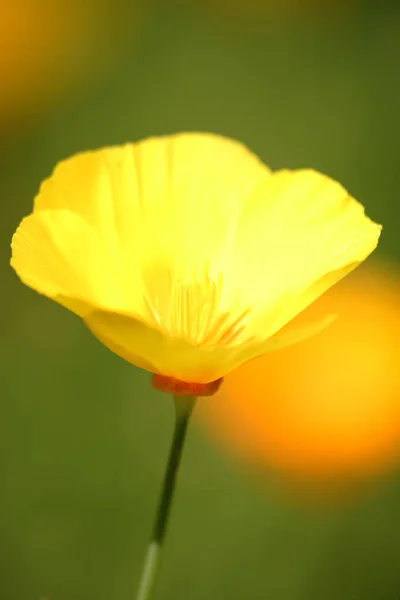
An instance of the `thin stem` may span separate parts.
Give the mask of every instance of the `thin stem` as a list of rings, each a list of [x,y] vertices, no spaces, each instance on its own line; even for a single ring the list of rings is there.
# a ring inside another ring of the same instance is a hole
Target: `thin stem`
[[[190,416],[194,407],[196,399],[191,396],[184,396],[180,397],[174,396],[175,408],[175,428],[171,447],[166,469],[152,536],[146,555],[136,600],[149,600],[152,592],[159,566],[160,560],[160,556],[164,541],[175,487],[177,474],[180,462]]]

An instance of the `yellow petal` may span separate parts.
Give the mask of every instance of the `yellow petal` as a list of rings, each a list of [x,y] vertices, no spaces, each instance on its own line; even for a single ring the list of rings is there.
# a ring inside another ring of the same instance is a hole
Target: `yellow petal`
[[[152,325],[157,325],[148,308],[164,295],[160,280],[165,279],[165,273],[172,273],[172,280],[163,290],[169,293],[170,285],[203,272],[207,261],[215,275],[221,270],[234,236],[234,231],[244,200],[270,172],[264,164],[240,143],[216,135],[196,133],[146,139],[138,143],[79,154],[60,163],[50,178],[43,183],[36,198],[33,216],[23,222],[14,240],[12,265],[26,284],[53,298],[61,288],[63,296],[77,297],[94,306],[123,311],[146,320]],[[92,242],[86,251],[88,235]],[[27,235],[28,243],[20,242]],[[154,286],[157,299],[152,298]],[[53,245],[58,248],[53,256]],[[50,260],[52,269],[45,265]]]
[[[352,198],[342,186],[322,174],[309,170],[294,171],[278,171],[264,181],[248,201],[239,223],[232,256],[231,279],[229,283],[232,288],[240,280],[243,305],[253,307],[249,328],[259,337],[272,335],[330,287],[358,265],[374,250],[378,242],[381,228],[365,216],[363,206]]]
[[[146,139],[135,144],[106,148],[98,151],[79,154],[59,164],[51,178],[44,183],[35,201],[35,210],[66,208],[79,214],[96,230],[109,254],[119,261],[126,274],[128,289],[135,303],[138,295],[137,284],[142,277],[143,269],[173,268],[174,277],[191,275],[202,270],[207,259],[211,261],[215,270],[220,267],[227,248],[233,239],[235,227],[243,206],[243,201],[271,171],[242,144],[217,135],[193,133]]]
[[[117,274],[95,230],[78,215],[67,210],[48,210],[25,217],[13,237],[11,265],[25,284],[60,303],[81,316],[92,309],[91,303],[120,309],[124,307]]]
[[[208,383],[221,377],[241,363],[240,356],[240,348],[229,348],[223,347],[205,348],[193,345],[184,340],[165,335],[159,331],[127,315],[103,311],[94,311],[85,317],[85,323],[95,336],[112,351],[129,362],[151,372],[174,377],[183,381],[201,383]]]

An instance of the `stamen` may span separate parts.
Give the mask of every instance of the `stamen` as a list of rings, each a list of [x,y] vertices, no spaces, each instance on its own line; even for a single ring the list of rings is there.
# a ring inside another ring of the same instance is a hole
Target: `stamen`
[[[244,309],[234,298],[231,302],[222,304],[223,279],[221,272],[214,277],[210,277],[208,264],[206,264],[203,272],[199,275],[195,274],[187,280],[174,279],[170,270],[159,266],[157,270],[157,278],[153,272],[147,287],[147,292],[144,298],[144,303],[149,322],[167,336],[182,339],[196,347],[210,348],[220,346],[236,346],[250,340],[245,335],[247,323],[251,309]],[[157,291],[153,286],[157,280]]]

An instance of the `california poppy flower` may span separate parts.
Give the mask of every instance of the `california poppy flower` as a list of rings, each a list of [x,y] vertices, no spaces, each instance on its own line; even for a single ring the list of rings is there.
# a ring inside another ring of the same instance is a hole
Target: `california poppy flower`
[[[363,261],[376,248],[381,228],[366,217],[362,206],[338,183],[314,170],[272,171],[242,144],[220,136],[200,133],[182,133],[78,154],[58,164],[35,198],[33,213],[24,219],[13,237],[11,265],[25,284],[76,313],[99,340],[127,361],[160,376],[198,384],[213,383],[241,364],[268,351],[310,336],[327,323],[325,317],[282,336],[280,330],[320,295]]]

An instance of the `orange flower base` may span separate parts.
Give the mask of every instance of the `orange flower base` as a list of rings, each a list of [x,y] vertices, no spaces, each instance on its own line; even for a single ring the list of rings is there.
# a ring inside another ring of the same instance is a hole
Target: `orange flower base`
[[[195,397],[204,396],[211,396],[217,392],[222,382],[222,378],[212,382],[206,383],[197,383],[181,381],[172,377],[155,374],[152,375],[152,386],[157,390],[177,396],[191,396]]]

